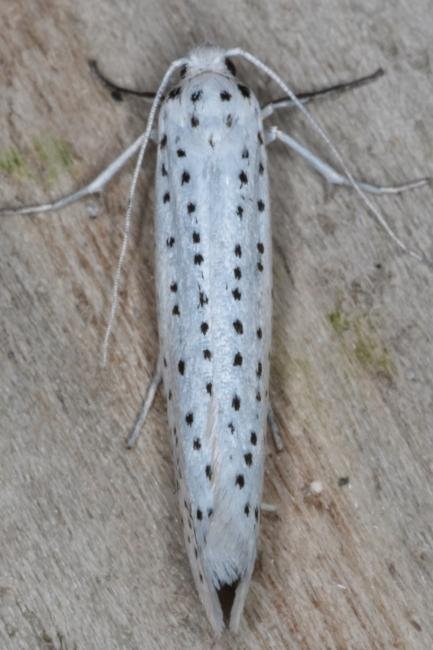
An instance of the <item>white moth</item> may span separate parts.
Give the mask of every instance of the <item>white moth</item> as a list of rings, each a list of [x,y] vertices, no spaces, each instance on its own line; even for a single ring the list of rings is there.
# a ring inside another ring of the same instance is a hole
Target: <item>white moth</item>
[[[183,81],[169,92],[159,114],[156,184],[156,279],[163,381],[167,397],[169,426],[172,433],[179,499],[187,551],[198,592],[215,631],[223,629],[224,607],[231,626],[237,629],[255,562],[264,461],[264,443],[268,409],[269,352],[271,339],[271,276],[272,264],[266,156],[258,101],[250,90],[235,79],[233,64],[213,48],[194,52],[189,58]]]
[[[363,193],[396,192],[423,185],[426,179],[395,187],[378,187],[355,181],[325,134],[286,85],[268,67],[240,49],[228,51],[211,46],[199,47],[171,65],[156,93],[145,133],[87,187],[54,203],[15,210],[24,213],[56,209],[101,189],[136,151],[140,152],[132,184],[125,226],[125,236],[116,274],[112,310],[104,346],[106,352],[117,302],[117,291],[128,238],[134,190],[147,141],[153,134],[158,146],[155,201],[156,275],[160,350],[157,366],[128,445],[134,444],[162,378],[165,392],[176,472],[176,482],[187,552],[197,590],[214,631],[219,635],[226,626],[237,631],[255,563],[260,520],[266,427],[269,420],[275,432],[269,405],[269,357],[271,341],[271,286],[272,254],[266,154],[266,145],[277,137],[310,162],[330,183],[353,186],[397,244],[418,259],[426,259],[420,254],[407,251]],[[265,130],[261,121],[275,109],[291,105],[299,106],[339,159],[346,175],[340,174],[276,127]],[[253,92],[236,78],[235,66],[229,56],[243,56],[271,76],[289,97],[261,108]],[[162,98],[174,69],[181,68],[181,80]],[[161,102],[157,132],[151,132],[153,119]]]

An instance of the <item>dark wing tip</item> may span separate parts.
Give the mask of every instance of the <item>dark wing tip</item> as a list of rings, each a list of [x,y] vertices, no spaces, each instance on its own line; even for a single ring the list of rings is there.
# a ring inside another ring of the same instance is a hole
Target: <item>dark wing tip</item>
[[[230,621],[231,613],[236,594],[236,590],[240,582],[240,578],[238,578],[230,584],[223,584],[217,589],[216,589],[218,596],[223,616],[223,620],[226,627],[229,627]]]

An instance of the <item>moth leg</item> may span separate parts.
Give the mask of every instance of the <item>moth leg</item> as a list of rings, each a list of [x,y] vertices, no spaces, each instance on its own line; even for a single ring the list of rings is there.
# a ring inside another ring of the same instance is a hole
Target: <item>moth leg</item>
[[[0,216],[4,216],[14,214],[30,214],[47,212],[61,209],[76,202],[84,197],[95,194],[100,194],[108,183],[122,168],[134,154],[138,152],[142,142],[142,135],[134,142],[100,173],[89,184],[75,192],[66,195],[50,203],[14,208],[8,208],[0,209]],[[156,131],[152,131],[151,136],[153,140],[157,139]]]
[[[98,78],[101,83],[111,91],[112,98],[117,101],[122,101],[124,95],[131,95],[143,98],[151,102],[154,100],[156,93],[148,91],[140,91],[133,89],[123,87],[116,84],[106,77],[99,69],[97,61],[93,60],[89,60],[89,66],[93,74]]]
[[[269,428],[271,432],[276,450],[279,452],[283,451],[284,447],[283,441],[280,429],[276,421],[273,411],[272,407],[270,405],[267,418]]]
[[[129,449],[133,447],[139,436],[149,411],[152,405],[158,388],[162,380],[162,374],[159,362],[158,362],[147,388],[141,407],[139,411],[133,428],[126,441],[126,447]]]
[[[304,104],[331,96],[337,96],[347,91],[360,87],[376,80],[384,75],[384,70],[379,68],[371,74],[361,77],[350,82],[346,82],[322,88],[315,91],[311,91],[296,93],[297,98]],[[276,110],[287,108],[292,108],[295,106],[292,100],[286,96],[269,102],[262,107],[261,112],[262,120],[268,117]]]
[[[261,505],[261,511],[273,514],[277,513],[278,510],[276,505],[267,503],[266,502],[262,502]]]
[[[347,186],[352,186],[350,179],[340,173],[290,136],[276,127],[271,127],[266,133],[266,143],[268,144],[277,139],[284,143],[291,149],[300,155],[318,172],[323,176],[328,183],[336,185]],[[426,177],[404,183],[400,185],[388,186],[379,186],[355,180],[356,185],[365,192],[379,195],[382,194],[396,194],[417,188],[429,183],[431,179]]]

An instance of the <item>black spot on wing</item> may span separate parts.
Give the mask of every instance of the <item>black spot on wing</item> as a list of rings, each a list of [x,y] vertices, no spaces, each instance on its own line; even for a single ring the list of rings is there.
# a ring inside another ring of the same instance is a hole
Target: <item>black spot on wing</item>
[[[244,487],[245,481],[244,477],[242,474],[238,474],[236,478],[235,484],[241,489]]]
[[[236,68],[234,64],[230,58],[226,57],[225,59],[225,63],[226,67],[230,73],[234,76],[236,76]]]
[[[242,170],[239,175],[239,179],[241,184],[240,186],[242,189],[242,186],[248,184],[248,177],[245,171],[243,170]]]
[[[244,454],[244,459],[247,466],[249,467],[251,466],[253,461],[253,457],[251,452],[247,452],[249,453]]]
[[[180,96],[181,92],[181,87],[179,86],[170,90],[170,91],[168,94],[168,98],[172,100],[173,99]]]
[[[202,90],[197,90],[192,93],[190,97],[192,102],[195,103],[201,99],[202,95]]]
[[[241,335],[242,333],[243,335],[243,326],[242,322],[238,319],[233,322],[233,326],[235,330],[236,333]]]
[[[244,98],[249,98],[251,94],[250,89],[246,86],[242,84],[238,84],[238,88],[241,94]]]

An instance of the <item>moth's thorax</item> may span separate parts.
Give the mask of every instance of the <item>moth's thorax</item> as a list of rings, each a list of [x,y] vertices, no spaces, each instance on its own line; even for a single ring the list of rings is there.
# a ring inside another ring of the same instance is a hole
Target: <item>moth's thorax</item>
[[[240,138],[245,130],[257,123],[261,125],[259,104],[253,92],[236,78],[230,75],[207,70],[182,80],[169,91],[160,111],[159,125],[164,124],[165,128],[175,127],[179,132],[188,131],[192,139],[200,138],[207,139],[214,133],[214,140]]]

